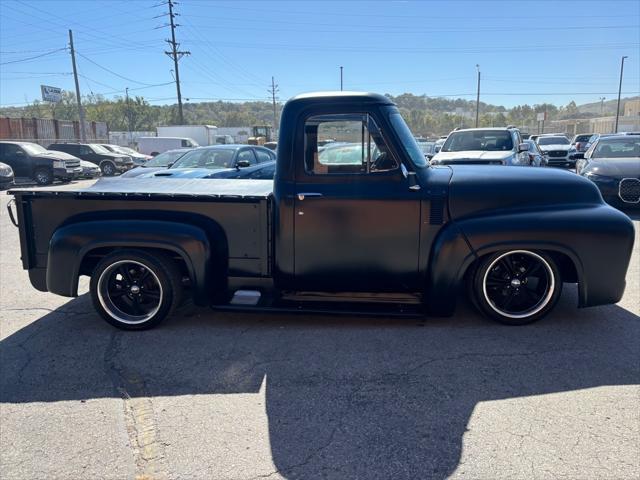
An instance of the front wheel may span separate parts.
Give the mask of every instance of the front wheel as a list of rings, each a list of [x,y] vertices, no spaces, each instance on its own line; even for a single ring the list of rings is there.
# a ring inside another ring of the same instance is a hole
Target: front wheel
[[[96,267],[91,278],[90,289],[94,307],[107,322],[118,328],[126,330],[141,330],[154,327],[170,314],[179,303],[182,289],[180,272],[172,258],[163,254],[134,250],[112,253],[101,260]]]
[[[104,162],[101,166],[101,170],[103,175],[106,176],[114,176],[116,173],[116,169],[115,165],[111,162]]]
[[[483,314],[505,324],[512,325],[524,325],[541,319],[553,309],[561,296],[562,282],[558,267],[551,257],[544,253],[525,250],[513,250],[493,254],[483,259],[473,275],[471,287],[474,303]]]
[[[38,185],[42,185],[42,186],[51,184],[53,181],[53,176],[50,170],[45,168],[38,168],[34,173],[34,179]]]

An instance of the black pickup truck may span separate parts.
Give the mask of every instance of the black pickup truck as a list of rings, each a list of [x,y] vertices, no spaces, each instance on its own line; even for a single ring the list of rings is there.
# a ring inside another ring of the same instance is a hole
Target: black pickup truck
[[[282,114],[275,181],[254,180],[152,179],[134,180],[102,179],[90,188],[14,190],[23,262],[36,289],[76,297],[79,275],[91,276],[90,289],[95,307],[108,322],[122,329],[144,329],[158,324],[188,295],[197,305],[211,305],[220,309],[371,312],[452,315],[459,294],[466,290],[481,313],[507,324],[524,324],[541,318],[555,306],[564,282],[579,283],[579,307],[616,303],[622,296],[634,238],[634,226],[627,216],[605,204],[597,188],[587,180],[566,171],[485,166],[429,166],[395,105],[386,97],[375,94],[334,92],[298,96],[287,102]]]

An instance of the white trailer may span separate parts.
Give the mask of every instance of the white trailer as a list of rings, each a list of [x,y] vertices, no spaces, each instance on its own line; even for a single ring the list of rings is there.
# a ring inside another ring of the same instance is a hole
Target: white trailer
[[[154,156],[169,150],[184,148],[194,148],[200,145],[193,139],[186,137],[161,137],[138,137],[138,151],[141,153]]]
[[[178,125],[176,126],[159,126],[156,128],[158,137],[179,137],[190,138],[194,140],[201,146],[212,145],[216,145],[216,137],[218,134],[218,129],[216,126],[208,125]]]

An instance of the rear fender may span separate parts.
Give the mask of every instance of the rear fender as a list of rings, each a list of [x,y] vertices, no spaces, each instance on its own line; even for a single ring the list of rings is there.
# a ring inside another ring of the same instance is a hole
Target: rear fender
[[[198,304],[206,304],[211,291],[213,279],[212,250],[209,239],[204,230],[198,227],[177,222],[146,220],[139,221],[131,220],[105,220],[76,223],[64,226],[55,231],[50,241],[48,258],[46,282],[48,291],[65,296],[77,296],[78,278],[83,259],[93,250],[106,247],[162,249],[171,251],[180,256],[185,262],[194,290],[194,301]]]

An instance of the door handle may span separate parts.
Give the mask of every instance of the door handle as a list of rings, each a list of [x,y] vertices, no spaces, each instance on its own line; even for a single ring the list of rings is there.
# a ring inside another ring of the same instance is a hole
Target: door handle
[[[305,199],[305,197],[309,197],[310,198],[314,197],[316,198],[324,196],[320,193],[310,192],[302,192],[297,194],[297,198],[301,201]]]

